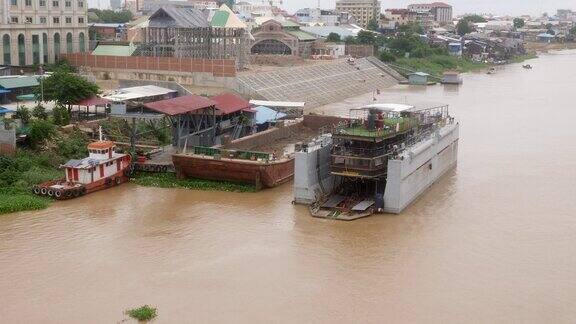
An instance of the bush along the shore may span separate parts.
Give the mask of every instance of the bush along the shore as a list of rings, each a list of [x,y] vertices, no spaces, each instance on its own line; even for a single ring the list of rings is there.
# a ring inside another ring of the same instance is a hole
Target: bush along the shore
[[[36,184],[58,178],[62,176],[62,172],[55,168],[55,165],[59,159],[55,155],[48,153],[41,153],[29,151],[20,151],[15,157],[5,156],[0,156],[0,214],[29,210],[36,210],[45,208],[50,205],[51,200],[47,198],[39,197],[32,194],[31,187]]]
[[[444,72],[450,70],[456,70],[462,72],[466,72],[486,68],[487,64],[474,62],[465,58],[456,57],[450,56],[446,48],[439,45],[431,45],[422,39],[420,35],[424,32],[422,27],[417,23],[402,25],[394,36],[377,36],[374,43],[380,48],[379,55],[380,60],[387,63],[392,63],[406,69],[411,70],[425,72],[435,75],[440,75]]]
[[[147,305],[145,305],[138,308],[130,309],[125,311],[126,314],[131,317],[138,320],[139,321],[149,321],[157,317],[157,309],[154,307]]]
[[[132,180],[138,185],[150,187],[171,188],[178,188],[198,190],[213,191],[240,192],[255,192],[256,190],[255,186],[248,184],[236,183],[232,182],[197,179],[179,179],[172,173],[158,173],[136,172],[134,175]]]
[[[27,125],[26,132],[28,136],[28,149],[18,149],[15,156],[0,156],[0,214],[29,210],[36,210],[45,208],[50,205],[51,199],[35,196],[30,189],[36,184],[61,178],[65,175],[58,167],[69,159],[86,157],[88,140],[87,136],[78,130],[74,130],[66,133],[58,130],[51,120],[34,119]]]

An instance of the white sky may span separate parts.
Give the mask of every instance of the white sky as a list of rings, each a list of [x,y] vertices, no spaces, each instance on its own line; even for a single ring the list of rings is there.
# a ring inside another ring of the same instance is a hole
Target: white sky
[[[444,2],[452,5],[456,14],[473,13],[491,13],[501,15],[509,14],[512,15],[520,15],[525,14],[538,15],[544,12],[555,13],[557,9],[572,9],[576,10],[576,0],[449,0]],[[307,7],[318,7],[318,0],[284,0],[284,6],[290,13],[300,8]],[[434,2],[434,0],[381,0],[382,8],[402,8],[412,3],[427,2]],[[320,0],[320,8],[334,8],[335,4],[335,0]]]
[[[576,0],[448,0],[444,2],[451,4],[454,8],[455,14],[476,13],[491,13],[501,15],[520,15],[524,14],[539,15],[544,12],[552,14],[556,12],[556,9],[571,9],[576,10]],[[292,13],[301,8],[310,7],[317,7],[319,2],[321,8],[334,9],[336,0],[284,0],[283,7]],[[411,3],[426,2],[433,2],[436,0],[381,0],[383,9],[390,8],[402,8]],[[91,8],[108,8],[109,4],[109,0],[89,0],[89,4]],[[254,3],[262,3],[264,0],[247,0]],[[236,0],[240,2],[246,0]]]

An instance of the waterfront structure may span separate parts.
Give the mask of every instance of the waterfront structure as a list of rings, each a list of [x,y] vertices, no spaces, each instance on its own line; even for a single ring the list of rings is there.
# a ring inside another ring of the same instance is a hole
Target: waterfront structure
[[[419,108],[410,105],[385,103],[365,106],[357,109],[351,109],[349,118],[337,120],[332,124],[331,139],[322,138],[316,142],[300,147],[296,154],[294,190],[295,202],[312,205],[312,214],[317,217],[347,220],[368,216],[377,211],[399,213],[403,210],[444,174],[456,165],[459,135],[459,126],[449,114],[447,106]]]
[[[407,7],[409,10],[420,13],[430,13],[432,16],[434,21],[440,23],[448,23],[452,22],[453,18],[453,10],[452,6],[442,2],[436,2],[432,3],[428,3],[412,4]]]
[[[87,0],[0,0],[0,65],[21,66],[40,64],[54,63],[61,53],[68,53],[83,52],[88,51]]]
[[[144,107],[148,110],[166,115],[172,121],[173,141],[173,147],[182,148],[196,146],[210,146],[222,144],[225,138],[236,139],[246,135],[251,132],[255,112],[250,109],[250,103],[242,98],[229,93],[225,93],[209,98],[194,95],[190,95],[146,103]]]
[[[367,28],[370,21],[373,20],[377,21],[379,19],[381,10],[381,2],[377,0],[338,0],[336,3],[336,11],[339,13],[348,13],[354,17],[356,24],[364,28]]]
[[[376,89],[384,89],[396,85],[405,78],[375,57],[367,57],[348,62],[342,60],[321,64],[305,66],[300,66],[249,75],[242,75],[237,77],[238,85],[237,92],[250,97],[274,101],[306,101],[306,108],[308,109],[340,101],[363,94],[372,92]]]

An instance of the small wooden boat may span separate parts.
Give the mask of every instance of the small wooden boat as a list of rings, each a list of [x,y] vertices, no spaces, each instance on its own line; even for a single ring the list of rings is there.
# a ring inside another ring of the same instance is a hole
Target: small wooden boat
[[[132,168],[131,161],[131,156],[127,154],[119,154],[114,151],[115,147],[114,142],[101,140],[88,145],[89,157],[79,160],[71,160],[61,166],[65,171],[66,177],[58,180],[50,181],[34,186],[32,190],[34,194],[54,198],[60,200],[75,198],[86,194],[121,184],[129,180],[129,174]]]

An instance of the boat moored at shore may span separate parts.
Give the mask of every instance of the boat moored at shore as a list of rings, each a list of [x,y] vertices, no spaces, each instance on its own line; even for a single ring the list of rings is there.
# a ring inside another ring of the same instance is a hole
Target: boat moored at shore
[[[110,141],[99,140],[88,145],[89,156],[79,160],[73,159],[60,167],[65,170],[65,178],[47,182],[34,186],[33,191],[36,195],[51,197],[58,200],[62,200],[74,198],[100,190],[108,188],[129,181],[129,174],[131,170],[131,156],[127,154],[123,154],[115,152],[115,143]]]
[[[294,190],[295,202],[311,205],[312,216],[345,220],[351,220],[368,216],[376,212],[400,213],[445,173],[456,165],[459,134],[459,126],[449,114],[447,106],[438,106],[423,108],[399,104],[375,104],[356,109],[351,109],[348,120],[335,126],[329,141],[320,141],[321,145],[309,145],[296,152],[295,168],[297,172]]]

